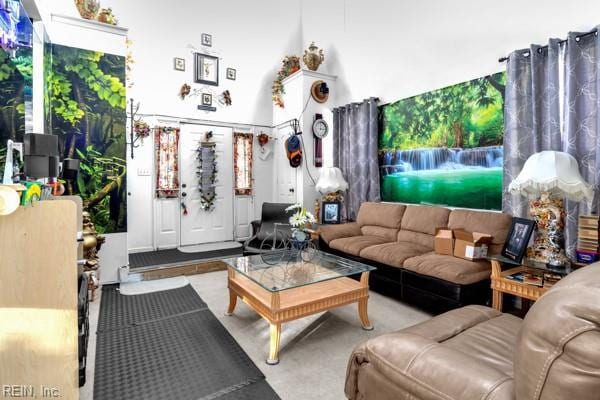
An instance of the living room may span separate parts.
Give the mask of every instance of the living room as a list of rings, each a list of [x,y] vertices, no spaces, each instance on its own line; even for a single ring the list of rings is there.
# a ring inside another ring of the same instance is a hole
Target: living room
[[[100,0],[0,0],[0,173],[0,397],[91,399],[597,399],[600,388],[600,262],[598,204],[600,157],[600,43],[598,35],[600,4],[592,1],[477,2],[473,0],[408,2],[339,0],[168,2]]]

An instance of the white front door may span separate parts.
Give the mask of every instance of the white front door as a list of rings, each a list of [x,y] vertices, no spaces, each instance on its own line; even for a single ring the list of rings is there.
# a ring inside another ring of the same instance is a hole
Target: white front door
[[[233,240],[233,158],[232,129],[228,128],[194,125],[183,125],[181,132],[180,144],[181,186],[181,199],[187,208],[187,216],[182,211],[181,216],[180,246]],[[198,166],[197,151],[201,141],[205,140],[205,134],[211,130],[213,134],[212,140],[216,145],[216,152],[217,170],[215,207],[210,211],[204,211],[201,206],[201,196],[198,186],[198,178],[196,174]]]
[[[277,193],[277,201],[280,203],[288,203],[292,204],[297,202],[297,168],[292,168],[287,157],[287,152],[285,147],[285,143],[289,136],[290,129],[287,127],[278,131],[278,140],[276,144],[277,147],[275,151],[277,173],[277,183],[276,187]]]

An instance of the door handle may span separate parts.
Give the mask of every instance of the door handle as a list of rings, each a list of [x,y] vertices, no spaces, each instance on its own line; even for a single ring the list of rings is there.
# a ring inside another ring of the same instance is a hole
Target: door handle
[[[184,182],[181,186],[183,186],[181,187],[185,189],[187,186]]]
[[[295,189],[294,188],[290,188],[289,191],[290,193],[294,193],[295,191]]]
[[[187,193],[186,192],[182,192],[181,195],[182,197],[186,197],[187,195]]]

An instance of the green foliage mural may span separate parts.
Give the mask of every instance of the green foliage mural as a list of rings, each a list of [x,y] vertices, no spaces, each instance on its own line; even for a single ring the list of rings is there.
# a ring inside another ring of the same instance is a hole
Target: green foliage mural
[[[502,183],[502,155],[504,91],[505,73],[498,73],[382,106],[381,112],[382,118],[379,141],[379,154],[382,197],[384,201],[431,204],[483,209],[501,209]]]
[[[25,129],[25,102],[31,100],[32,88],[32,53],[31,49],[26,48],[22,49],[18,49],[15,57],[11,58],[5,51],[0,50],[0,152],[6,152],[6,141],[11,138],[13,141],[22,142]],[[3,170],[3,160],[0,165]]]
[[[81,196],[99,232],[109,233],[126,231],[126,157],[125,126],[126,120],[125,57],[57,45],[47,46],[45,61],[45,97],[47,124],[51,129],[52,133],[58,135],[63,158],[79,158],[81,165],[77,182],[68,184],[68,191]]]

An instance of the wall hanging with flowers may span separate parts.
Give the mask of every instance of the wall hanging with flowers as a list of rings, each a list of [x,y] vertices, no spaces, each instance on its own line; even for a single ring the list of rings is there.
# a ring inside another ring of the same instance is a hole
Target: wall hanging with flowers
[[[212,132],[207,132],[203,141],[199,145],[197,152],[197,157],[198,163],[196,175],[198,176],[198,189],[200,193],[200,204],[202,209],[206,211],[211,211],[215,208],[217,175],[218,171],[217,166],[216,143],[211,141],[212,136]]]

